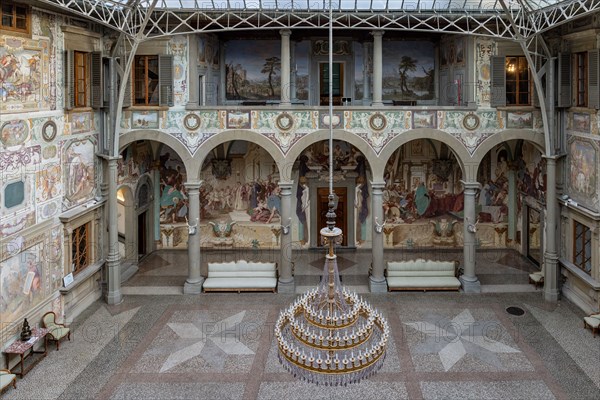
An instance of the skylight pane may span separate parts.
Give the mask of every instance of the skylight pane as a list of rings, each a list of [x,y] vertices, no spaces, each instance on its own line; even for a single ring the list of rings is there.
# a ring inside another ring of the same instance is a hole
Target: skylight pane
[[[333,3],[338,3],[339,1],[339,9],[344,10],[355,10],[356,0],[339,0]]]

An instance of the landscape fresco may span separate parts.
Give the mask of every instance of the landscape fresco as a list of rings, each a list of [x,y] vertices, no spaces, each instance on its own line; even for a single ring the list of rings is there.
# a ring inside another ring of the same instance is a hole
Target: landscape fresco
[[[385,62],[383,66],[383,78],[382,87],[384,100],[432,100],[435,95],[434,77],[435,73],[435,48],[433,42],[423,41],[383,41],[383,58]]]
[[[280,51],[281,53],[280,41],[259,40],[255,41],[239,40],[234,40],[227,43],[225,59],[226,65],[226,100],[279,100],[280,96],[281,66]]]

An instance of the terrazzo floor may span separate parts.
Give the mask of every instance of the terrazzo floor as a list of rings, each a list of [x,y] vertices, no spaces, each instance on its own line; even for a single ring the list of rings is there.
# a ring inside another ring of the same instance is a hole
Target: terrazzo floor
[[[527,275],[536,267],[516,253],[496,251],[478,254],[477,274],[482,284],[482,294],[470,295],[459,292],[402,292],[369,294],[367,272],[371,253],[359,251],[338,251],[338,264],[344,284],[359,292],[388,318],[392,333],[385,362],[378,374],[358,384],[345,387],[321,387],[297,381],[279,365],[272,331],[279,311],[294,299],[294,295],[262,293],[181,295],[181,288],[187,274],[186,252],[162,251],[154,253],[141,263],[139,272],[123,286],[124,302],[112,307],[98,300],[72,323],[73,336],[71,342],[64,342],[58,352],[52,344],[47,357],[3,396],[8,399],[399,399],[600,399],[600,339],[582,327],[583,312],[566,300],[553,304],[544,302],[542,291],[527,284]],[[323,252],[294,253],[297,293],[317,283],[324,263]],[[245,259],[277,261],[278,252],[239,252],[205,253],[203,261]],[[386,253],[386,259],[413,258],[420,255],[441,259],[460,259],[461,253],[451,252]],[[524,315],[514,316],[506,312],[508,306],[522,307]]]

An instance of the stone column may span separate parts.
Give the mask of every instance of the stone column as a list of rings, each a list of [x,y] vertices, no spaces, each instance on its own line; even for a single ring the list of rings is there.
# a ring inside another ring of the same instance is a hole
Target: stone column
[[[189,59],[188,90],[188,101],[186,105],[186,109],[197,109],[199,106],[199,90],[198,59],[198,44],[197,35],[191,33],[188,37]]]
[[[121,274],[118,235],[118,216],[117,211],[118,207],[117,192],[117,162],[120,157],[111,157],[106,157],[108,164],[108,200],[106,206],[108,209],[108,252],[106,260],[108,274],[107,278],[108,284],[108,289],[106,295],[106,302],[112,305],[122,303],[121,282]]]
[[[546,188],[546,217],[544,223],[546,239],[545,241],[546,247],[544,251],[544,300],[551,302],[557,302],[560,296],[559,279],[560,269],[558,263],[556,232],[558,214],[557,211],[556,188],[556,156],[545,156],[547,181]]]
[[[382,41],[383,31],[373,31],[372,34],[374,39],[373,42],[373,99],[372,106],[379,107],[383,106],[382,97],[382,66],[383,62],[382,55]]]
[[[283,293],[294,293],[295,289],[295,285],[294,278],[292,274],[292,241],[291,228],[292,202],[292,188],[293,182],[279,182],[279,186],[281,190],[281,223],[282,229],[280,235],[281,257],[279,265],[279,271],[278,292]],[[283,232],[287,229],[287,233]]]
[[[160,161],[156,161],[154,167],[154,177],[153,181],[154,185],[153,187],[154,193],[153,205],[154,215],[154,219],[153,223],[154,227],[154,231],[155,249],[158,249],[161,244],[160,219],[160,200],[161,196],[160,191],[160,167],[161,169]]]
[[[363,105],[371,105],[371,94],[370,79],[371,67],[370,63],[371,49],[370,43],[365,41],[363,44]]]
[[[296,51],[296,46],[298,42],[294,41],[291,47],[291,64],[290,69],[291,67],[290,89],[291,95],[291,102],[294,103],[298,101],[297,96],[297,88],[296,84],[297,74]]]
[[[476,261],[476,234],[474,231],[476,220],[476,204],[475,200],[477,192],[480,188],[480,184],[476,182],[463,182],[464,190],[464,241],[463,246],[464,260],[463,267],[464,271],[460,278],[463,288],[464,293],[477,293],[481,292],[481,285],[475,273]],[[473,227],[470,230],[469,226]]]
[[[290,76],[291,72],[290,67],[290,39],[291,31],[287,29],[280,30],[281,40],[281,95],[280,106],[290,106],[291,102],[290,101],[291,97],[290,96]]]
[[[372,270],[369,279],[369,287],[371,292],[387,292],[387,284],[384,275],[384,259],[383,255],[384,247],[384,235],[382,231],[384,221],[383,216],[383,189],[385,186],[385,182],[371,182],[371,192],[372,238]]]
[[[199,217],[200,212],[199,189],[201,182],[189,182],[185,184],[188,197],[188,202],[189,206],[188,213],[188,223],[193,231],[188,237],[188,277],[184,285],[184,294],[197,294],[201,293],[204,277],[201,276],[200,239]]]

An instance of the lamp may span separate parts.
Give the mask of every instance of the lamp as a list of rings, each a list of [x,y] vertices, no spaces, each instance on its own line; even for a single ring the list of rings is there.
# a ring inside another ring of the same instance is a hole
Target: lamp
[[[193,226],[189,224],[187,216],[185,218],[187,226],[188,226],[188,235],[195,235],[197,232],[197,227],[199,220],[199,218],[196,218],[196,222]]]
[[[281,228],[284,235],[285,235],[289,234],[290,230],[290,229],[292,218],[288,218],[288,224],[286,225],[281,225]]]
[[[329,188],[327,220],[327,226],[321,229],[320,233],[328,247],[328,251],[320,284],[315,288],[306,292],[281,312],[275,324],[274,333],[278,348],[278,358],[283,367],[296,377],[318,385],[335,386],[355,383],[376,373],[383,365],[389,336],[389,326],[383,315],[355,293],[349,291],[341,284],[334,247],[342,241],[342,229],[335,227],[337,198],[333,190],[333,151],[329,152]],[[329,1],[329,114],[331,122],[333,101],[332,92],[332,7]],[[330,123],[329,148],[333,149],[333,129]]]
[[[476,220],[475,224],[471,223],[469,223],[469,217],[466,217],[467,227],[467,231],[471,233],[476,233],[477,231],[477,224],[479,223],[479,219]]]

